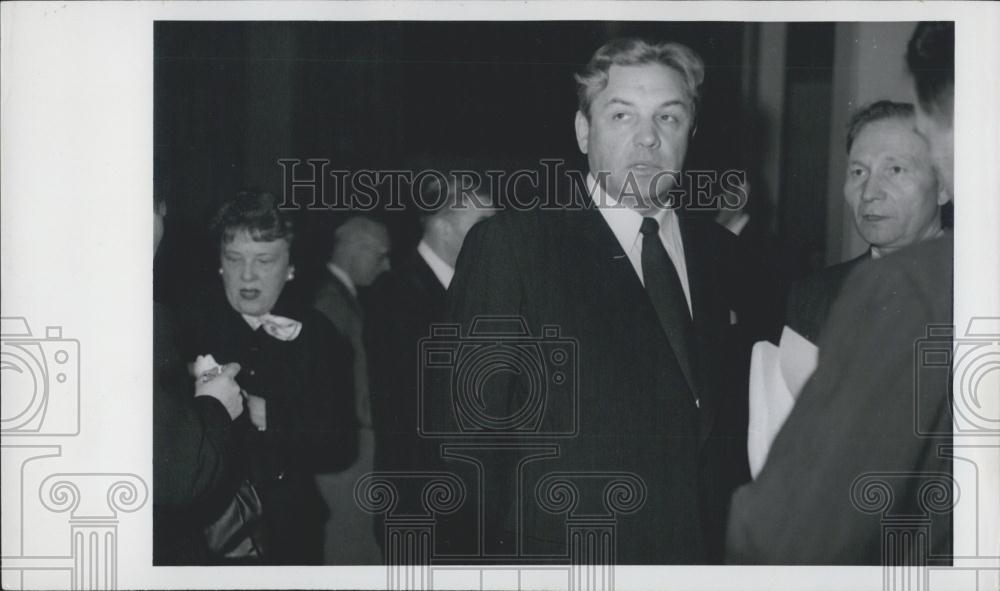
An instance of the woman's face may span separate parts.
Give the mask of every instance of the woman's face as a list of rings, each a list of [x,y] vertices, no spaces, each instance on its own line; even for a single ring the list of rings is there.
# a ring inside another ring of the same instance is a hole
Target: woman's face
[[[283,239],[267,242],[255,241],[245,229],[236,234],[233,240],[221,245],[221,272],[227,300],[234,310],[242,314],[253,316],[259,316],[269,313],[278,299],[286,282],[292,278],[295,269],[290,265],[290,246],[287,240]]]

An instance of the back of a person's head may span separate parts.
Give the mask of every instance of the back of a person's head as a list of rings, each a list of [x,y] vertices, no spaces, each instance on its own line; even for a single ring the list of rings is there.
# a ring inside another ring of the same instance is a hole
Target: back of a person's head
[[[366,243],[388,239],[388,231],[385,225],[372,217],[365,215],[351,215],[334,229],[333,253],[350,249]]]
[[[492,209],[494,205],[493,189],[490,184],[490,178],[483,172],[470,170],[468,175],[465,179],[455,175],[446,176],[447,182],[430,188],[430,192],[434,195],[433,200],[426,203],[433,203],[433,207],[423,211],[425,223],[436,219],[447,219],[478,210]]]
[[[954,22],[922,22],[918,24],[908,44],[906,58],[908,69],[913,77],[917,98],[923,111],[929,114],[938,116],[943,120],[950,120],[953,114],[954,88]]]

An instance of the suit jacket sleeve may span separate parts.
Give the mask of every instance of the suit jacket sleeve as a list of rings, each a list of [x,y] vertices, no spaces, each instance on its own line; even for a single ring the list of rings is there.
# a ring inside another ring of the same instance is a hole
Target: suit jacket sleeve
[[[479,314],[516,315],[520,310],[522,288],[519,255],[525,239],[509,222],[511,216],[502,215],[473,226],[467,236],[456,265],[456,272],[448,292],[448,317],[459,322],[468,322]]]
[[[210,397],[193,398],[193,393],[188,393],[192,400],[182,401],[177,394],[158,389],[154,396],[154,411],[156,419],[154,426],[154,494],[158,507],[165,509],[182,509],[197,503],[208,495],[225,480],[225,459],[231,444],[230,419],[227,412],[220,402]]]
[[[950,471],[950,465],[936,455],[935,441],[916,435],[914,404],[920,404],[927,412],[921,413],[919,428],[925,431],[949,427],[947,372],[922,373],[919,391],[914,380],[915,346],[925,334],[928,321],[950,322],[950,299],[933,293],[934,289],[950,295],[950,274],[943,270],[930,292],[917,278],[921,261],[908,259],[909,266],[890,261],[875,263],[852,275],[832,311],[828,328],[821,339],[819,363],[774,443],[767,462],[757,480],[739,489],[733,499],[727,537],[727,562],[771,564],[879,564],[881,543],[880,514],[862,511],[852,497],[857,479],[867,474],[906,470],[932,475],[939,470]],[[917,481],[904,479],[891,479],[892,497],[904,503],[916,496]],[[950,530],[950,517],[938,526]],[[947,299],[947,305],[934,304]]]
[[[367,316],[364,328],[365,348],[369,370],[369,386],[372,420],[376,438],[376,470],[423,469],[419,461],[408,461],[408,458],[420,458],[420,449],[425,443],[418,435],[418,401],[420,397],[418,378],[418,344],[421,338],[428,336],[427,311],[415,308],[423,302],[415,300],[406,289],[410,286],[391,274],[386,274],[373,286],[368,302],[373,313]]]
[[[467,236],[457,263],[455,276],[448,292],[447,318],[459,325],[462,338],[473,329],[474,320],[497,316],[517,317],[522,309],[522,284],[526,274],[520,269],[518,251],[524,244],[524,236],[520,236],[508,222],[510,216],[498,216],[473,227]],[[523,389],[507,372],[487,381],[483,400],[486,405],[485,414],[493,416],[504,416]],[[441,388],[435,388],[435,395],[448,392],[443,383]],[[445,401],[448,411],[446,416],[453,417],[450,401]],[[436,419],[443,416],[435,413]]]
[[[525,248],[523,238],[508,225],[509,218],[520,214],[500,214],[473,227],[467,236],[456,266],[456,273],[448,291],[447,318],[460,326],[460,340],[467,335],[477,317],[492,316],[515,316],[521,311],[523,275],[519,263],[518,251]],[[486,511],[483,537],[488,551],[496,551],[505,546],[509,548],[511,525],[507,509],[513,492],[502,476],[512,469],[500,453],[483,459],[483,465],[490,467],[482,482],[484,498],[489,498],[493,508]],[[468,427],[457,423],[454,400],[472,393],[452,392],[449,379],[430,380],[427,389],[425,415],[435,431],[457,433]],[[481,399],[486,404],[482,414],[489,416],[507,416],[512,405],[518,404],[519,393],[527,390],[510,377],[509,371],[487,379]],[[462,553],[476,551],[475,530],[468,527],[476,510],[474,489],[470,488],[471,498],[452,520],[457,526],[441,528],[447,551]],[[448,461],[441,468],[456,474],[470,485],[477,482],[476,475],[466,462]],[[457,364],[465,362],[459,357]]]
[[[176,349],[174,330],[166,309],[157,304],[154,308],[154,384],[153,392],[154,412],[153,444],[154,448],[154,499],[158,508],[168,510],[187,509],[203,500],[225,481],[227,461],[233,442],[230,416],[222,404],[213,398],[205,396],[195,398],[193,381],[187,376]]]

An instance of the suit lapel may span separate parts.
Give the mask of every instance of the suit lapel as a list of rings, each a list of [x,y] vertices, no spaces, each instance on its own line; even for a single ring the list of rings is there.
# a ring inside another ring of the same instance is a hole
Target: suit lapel
[[[681,395],[694,402],[690,378],[685,375],[670,343],[660,324],[654,306],[621,245],[599,211],[592,206],[579,211],[566,211],[571,236],[581,237],[583,250],[570,250],[570,252],[579,252],[581,264],[589,265],[594,281],[602,286],[596,297],[601,302],[626,307],[639,305],[638,315],[644,319],[642,329],[654,335],[651,342],[658,343],[653,352],[657,362],[669,364],[675,372],[684,377],[689,389]]]
[[[590,266],[605,291],[616,293],[617,297],[609,301],[630,301],[637,296],[648,300],[643,286],[619,242],[599,211],[593,207],[587,207],[582,210],[569,210],[565,212],[568,218],[566,225],[570,239],[582,241],[582,249],[571,247],[566,252],[580,252],[580,264]]]

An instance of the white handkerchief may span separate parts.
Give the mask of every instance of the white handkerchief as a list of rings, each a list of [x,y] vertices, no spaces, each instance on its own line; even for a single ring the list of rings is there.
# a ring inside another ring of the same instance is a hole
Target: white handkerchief
[[[786,326],[783,331],[779,347],[765,341],[756,343],[752,351],[750,376],[749,399],[748,456],[752,477],[756,478],[765,463],[771,444],[788,416],[801,390],[816,367],[818,350],[811,342]]]
[[[210,353],[206,355],[197,355],[195,362],[189,365],[189,371],[193,377],[197,378],[219,372],[221,368],[218,363]]]
[[[269,335],[279,340],[286,341],[291,341],[297,338],[301,330],[302,326],[301,322],[292,319],[271,314],[267,314],[260,316],[251,316],[243,314],[243,319],[255,330],[262,326],[265,332]]]

